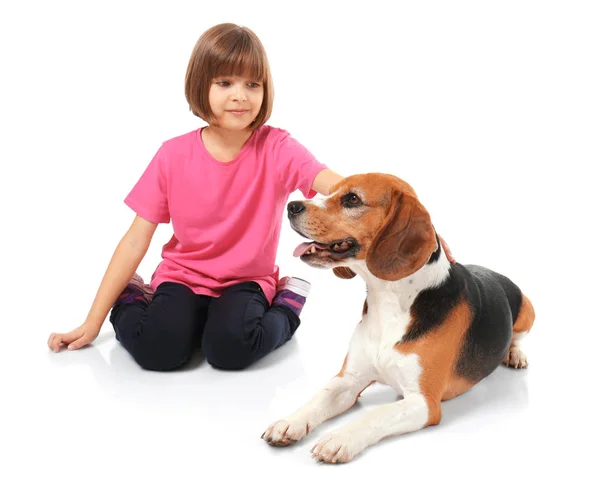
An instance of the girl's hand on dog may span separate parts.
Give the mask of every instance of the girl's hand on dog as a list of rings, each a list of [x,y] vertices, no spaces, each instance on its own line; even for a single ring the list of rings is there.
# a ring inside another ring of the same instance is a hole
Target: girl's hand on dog
[[[72,350],[76,350],[94,341],[100,332],[100,326],[86,322],[84,324],[67,333],[52,333],[48,340],[48,347],[55,352],[58,352],[62,346],[67,346],[67,349]]]
[[[446,256],[450,263],[456,263],[456,261],[453,256],[449,247],[443,238],[438,234],[438,237],[441,243],[443,249],[446,255]]]

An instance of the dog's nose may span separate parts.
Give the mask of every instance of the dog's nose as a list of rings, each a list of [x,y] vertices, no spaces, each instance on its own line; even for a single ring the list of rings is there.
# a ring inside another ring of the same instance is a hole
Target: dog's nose
[[[292,201],[287,205],[288,215],[290,217],[295,216],[305,211],[306,207],[303,202],[297,201]]]

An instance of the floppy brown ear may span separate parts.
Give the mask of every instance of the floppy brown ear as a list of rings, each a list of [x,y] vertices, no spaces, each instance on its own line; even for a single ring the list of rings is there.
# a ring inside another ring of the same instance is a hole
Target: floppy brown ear
[[[372,274],[381,279],[391,281],[399,280],[413,273],[426,264],[432,253],[438,248],[435,233],[428,213],[415,197],[394,191],[392,195],[392,204],[387,217],[374,239],[368,251],[366,259],[367,267]]]
[[[350,279],[356,276],[356,273],[355,273],[347,267],[339,266],[341,267],[334,267],[333,269],[333,273],[338,277],[344,279]]]

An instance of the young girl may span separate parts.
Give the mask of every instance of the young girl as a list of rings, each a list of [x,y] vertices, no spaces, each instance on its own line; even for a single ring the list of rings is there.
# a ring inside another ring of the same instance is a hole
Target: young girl
[[[206,31],[197,42],[188,65],[185,88],[186,97],[193,113],[208,123],[205,127],[164,142],[124,202],[136,213],[133,223],[117,247],[84,324],[69,333],[53,333],[48,340],[49,348],[57,352],[65,344],[71,351],[90,343],[96,338],[109,311],[116,337],[141,367],[151,370],[172,370],[186,364],[198,345],[211,366],[223,369],[243,369],[289,340],[300,324],[299,316],[311,286],[301,279],[285,277],[279,280],[275,260],[283,212],[289,195],[298,189],[309,199],[317,193],[328,195],[330,187],[343,178],[315,159],[312,154],[285,131],[265,125],[272,111],[273,89],[268,61],[262,44],[250,29],[232,24],[220,24]],[[146,253],[157,224],[170,222],[175,233],[162,250],[162,260],[147,286],[135,271]]]
[[[310,288],[308,282],[294,278],[279,279],[275,260],[283,212],[290,194],[299,188],[308,199],[317,193],[329,194],[329,187],[342,178],[316,160],[310,152],[284,131],[265,125],[272,111],[273,89],[268,61],[262,44],[252,30],[232,24],[222,24],[211,28],[200,37],[193,51],[186,74],[185,93],[192,112],[207,122],[208,126],[164,142],[124,202],[136,213],[133,223],[117,247],[85,322],[70,333],[50,335],[48,346],[56,352],[65,344],[71,351],[90,343],[96,338],[111,307],[110,319],[118,340],[143,368],[153,370],[172,370],[186,364],[199,344],[210,365],[226,369],[243,369],[290,339],[300,324],[299,316]],[[134,273],[146,253],[157,224],[170,222],[175,234],[163,248],[161,261],[148,286]]]

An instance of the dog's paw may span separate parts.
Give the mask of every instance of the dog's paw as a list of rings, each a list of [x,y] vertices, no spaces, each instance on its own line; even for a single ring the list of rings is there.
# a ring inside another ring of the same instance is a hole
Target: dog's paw
[[[341,431],[335,431],[322,437],[311,450],[313,458],[320,462],[333,463],[345,463],[350,461],[365,448],[361,445],[353,438],[353,434],[339,430]]]
[[[510,348],[510,349],[503,361],[503,364],[509,367],[516,368],[516,369],[525,368],[528,366],[527,356],[519,347],[515,346]]]
[[[282,447],[294,444],[308,434],[310,430],[309,424],[308,423],[291,419],[284,419],[276,422],[269,426],[261,436],[269,445]]]

